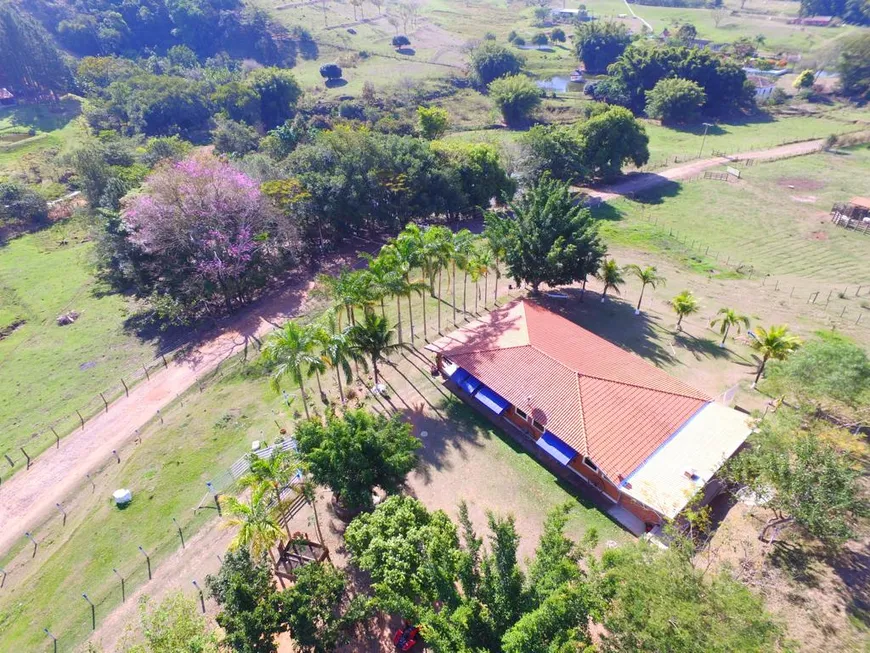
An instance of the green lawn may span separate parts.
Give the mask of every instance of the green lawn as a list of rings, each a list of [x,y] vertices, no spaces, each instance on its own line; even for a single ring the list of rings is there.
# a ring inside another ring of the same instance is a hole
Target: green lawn
[[[806,287],[837,283],[854,286],[870,282],[867,267],[870,238],[833,226],[827,216],[833,204],[863,192],[861,181],[870,177],[870,148],[861,145],[838,153],[821,153],[774,162],[758,164],[742,169],[742,180],[738,183],[703,180],[670,185],[659,191],[651,191],[642,198],[645,204],[617,201],[601,211],[609,220],[604,223],[603,232],[608,240],[616,244],[655,251],[672,250],[676,241],[666,233],[671,229],[680,237],[699,241],[697,248],[710,248],[704,267],[723,269],[713,258],[754,267],[757,275],[764,273],[791,280]]]
[[[103,405],[97,393],[109,390],[120,392],[119,377],[133,374],[133,369],[152,358],[154,349],[123,330],[123,323],[130,313],[128,300],[116,294],[106,294],[107,289],[93,277],[93,248],[85,225],[67,221],[40,232],[19,237],[0,248],[0,330],[20,322],[19,327],[0,341],[0,453],[13,451],[15,460],[23,459],[16,448],[25,444],[31,457],[53,442],[53,435],[44,435],[53,424],[63,436],[76,422],[75,410],[79,408],[86,417]],[[57,315],[74,310],[81,315],[74,324],[62,327],[55,325]],[[11,470],[7,467],[3,474],[4,478]]]
[[[80,113],[80,103],[73,99],[64,100],[56,107],[43,104],[37,105],[23,105],[0,109],[0,173],[18,163],[24,155],[43,152],[50,149],[62,150],[83,135],[83,129],[77,119]],[[26,134],[31,129],[35,130],[35,136],[18,142],[3,143],[3,135]]]

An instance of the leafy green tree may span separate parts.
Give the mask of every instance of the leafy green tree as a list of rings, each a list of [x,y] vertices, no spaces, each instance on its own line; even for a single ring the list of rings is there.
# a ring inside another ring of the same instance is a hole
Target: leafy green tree
[[[23,97],[37,97],[43,94],[63,93],[72,85],[72,76],[59,49],[47,31],[25,11],[27,6],[9,2],[0,3],[0,50],[3,61],[0,71],[0,86],[10,89],[13,93]]]
[[[179,590],[169,594],[155,606],[147,596],[140,598],[139,607],[140,623],[139,627],[144,643],[122,648],[123,653],[218,653],[218,638],[210,629],[206,618],[200,614],[199,607],[193,599],[185,597]]]
[[[328,366],[335,370],[341,403],[346,404],[343,382],[350,384],[353,378],[351,367],[351,362],[359,363],[360,359],[354,350],[349,333],[351,327],[340,328],[334,314],[328,314],[325,323],[317,330],[317,338],[322,357]]]
[[[260,97],[260,114],[264,125],[267,130],[280,126],[293,117],[296,104],[303,93],[295,77],[290,71],[271,67],[257,69],[251,72],[245,81]]]
[[[820,540],[828,546],[835,547],[854,536],[861,521],[869,515],[866,490],[862,489],[860,467],[834,445],[823,440],[813,424],[808,430],[798,415],[777,413],[775,417],[762,422],[757,433],[752,437],[750,446],[728,464],[728,477],[768,499],[764,506],[774,511],[774,517],[765,524],[761,535],[768,543],[776,541],[781,531],[791,525],[796,525],[805,533]]]
[[[754,389],[763,374],[767,363],[770,359],[782,361],[797,350],[801,343],[799,338],[790,333],[787,325],[774,325],[768,328],[760,327],[755,328],[751,342],[751,347],[761,354],[761,361],[758,367],[757,373],[752,385]]]
[[[370,513],[363,513],[350,523],[345,532],[345,542],[355,564],[371,574],[375,597],[380,607],[386,611],[399,613],[418,622],[436,600],[453,609],[459,604],[460,598],[456,584],[457,572],[461,558],[456,527],[442,510],[429,512],[423,504],[414,498],[398,495],[390,497]]]
[[[460,141],[438,141],[432,143],[432,149],[448,163],[452,176],[457,179],[460,192],[461,210],[475,207],[488,208],[493,200],[504,201],[513,197],[517,185],[505,169],[497,148],[490,143],[468,143]]]
[[[488,219],[487,230],[500,230],[499,238],[506,239],[505,258],[510,275],[518,282],[522,281],[530,284],[534,292],[538,292],[541,282],[553,286],[570,283],[584,279],[596,270],[605,249],[599,238],[596,225],[589,211],[576,204],[571,196],[567,185],[554,180],[546,174],[516,202],[510,205],[514,218],[497,218],[493,216]]]
[[[597,604],[593,592],[587,585],[579,583],[571,583],[560,586],[535,609],[524,614],[503,634],[501,650],[505,653],[548,653],[587,650],[591,645],[587,624]]]
[[[564,30],[561,28],[557,27],[552,29],[550,33],[550,40],[556,43],[564,43],[566,40],[566,36]]]
[[[212,140],[215,152],[219,154],[226,154],[242,156],[257,149],[259,136],[256,130],[244,123],[222,118],[217,118],[215,128],[212,132]]]
[[[430,140],[441,138],[446,131],[449,124],[449,114],[445,109],[438,107],[423,107],[421,106],[417,108],[417,120],[418,130],[423,137]]]
[[[863,349],[845,336],[832,332],[819,332],[816,338],[807,342],[786,359],[772,363],[769,369],[767,382],[773,391],[794,397],[801,406],[851,422],[863,420],[870,416],[870,360]]]
[[[351,351],[361,356],[366,354],[371,359],[375,385],[379,384],[379,371],[378,362],[382,360],[386,354],[398,348],[399,345],[393,342],[393,331],[390,327],[385,317],[368,312],[362,321],[352,326],[347,334],[351,344]]]
[[[796,89],[804,89],[811,88],[815,81],[815,76],[812,70],[807,69],[802,71],[793,82],[793,87]]]
[[[620,175],[622,166],[630,161],[638,168],[649,161],[649,139],[643,126],[626,108],[613,106],[601,112],[578,126],[578,132],[582,143],[583,165],[592,177],[604,181],[609,181]]]
[[[643,111],[646,103],[646,92],[652,90],[660,80],[672,77],[682,78],[697,83],[705,93],[706,101],[703,107],[703,112],[714,115],[730,113],[751,106],[754,100],[754,94],[740,65],[708,50],[679,46],[659,46],[651,44],[630,46],[608,69],[612,82],[626,93],[624,100],[627,107],[636,113]]]
[[[363,409],[348,411],[340,416],[328,413],[325,425],[315,420],[308,420],[297,426],[296,437],[300,455],[315,482],[330,488],[343,505],[351,509],[371,508],[372,503],[372,490],[378,486],[390,494],[398,491],[417,462],[416,452],[421,442],[411,434],[411,425],[396,417],[389,419],[381,415],[374,415]]]
[[[346,580],[341,571],[326,563],[311,563],[303,566],[297,570],[294,584],[281,593],[283,609],[294,645],[304,653],[330,653],[346,642],[349,632],[369,614],[368,599],[363,596],[351,597],[346,586]]]
[[[276,589],[271,570],[262,558],[254,557],[245,549],[227,551],[217,575],[206,576],[206,587],[221,609],[215,620],[223,629],[225,634],[222,644],[224,648],[237,653],[276,653],[275,636],[287,629],[282,597]]]
[[[635,264],[629,264],[623,269],[627,272],[638,279],[642,284],[642,288],[635,311],[635,315],[639,315],[644,292],[646,287],[649,286],[655,289],[660,286],[666,285],[666,279],[659,274],[655,266],[649,266],[642,268]]]
[[[26,227],[44,225],[48,219],[48,206],[46,200],[40,195],[22,184],[15,182],[6,182],[0,181],[0,227],[8,227],[21,226]]]
[[[631,42],[632,38],[626,26],[622,23],[607,21],[588,21],[580,24],[577,29],[574,40],[576,54],[579,60],[583,62],[586,72],[593,74],[599,74],[604,73],[609,65],[615,61],[624,52]]]
[[[491,41],[485,41],[471,52],[470,67],[473,77],[479,86],[488,86],[495,79],[506,76],[519,74],[524,62],[523,58],[504,46]]]
[[[407,36],[403,35],[396,35],[391,40],[391,45],[395,48],[401,48],[409,46],[411,42]]]
[[[604,286],[601,297],[601,303],[605,301],[608,290],[610,290],[615,294],[620,295],[620,286],[624,285],[625,281],[623,270],[616,262],[613,258],[602,261],[600,267],[597,272],[597,277],[604,282]]]
[[[682,23],[675,32],[674,36],[674,40],[680,45],[690,46],[697,37],[697,29],[692,23]]]
[[[342,76],[343,72],[340,66],[334,63],[329,63],[320,67],[320,75],[325,79],[329,81],[340,79]]]
[[[250,125],[257,125],[262,121],[261,108],[262,103],[259,92],[251,86],[243,82],[234,80],[217,87],[211,96],[211,101],[224,115],[232,120],[244,122]]]
[[[654,88],[646,93],[646,112],[649,117],[661,120],[662,124],[683,123],[695,120],[699,117],[701,108],[705,104],[706,97],[702,88],[695,82],[679,78],[667,78],[659,81]]]
[[[546,33],[540,32],[532,36],[531,43],[534,45],[543,46],[549,44],[549,38]]]
[[[240,479],[240,487],[254,489],[261,485],[265,485],[269,487],[274,496],[275,506],[283,505],[282,492],[298,472],[300,466],[297,456],[290,450],[284,450],[274,449],[268,457],[262,458],[250,453],[250,468],[248,473]]]
[[[490,531],[489,552],[481,560],[480,584],[477,593],[478,599],[486,606],[488,613],[486,621],[491,633],[492,641],[497,642],[501,637],[522,615],[527,610],[529,599],[525,586],[525,578],[518,565],[517,552],[520,538],[516,531],[514,517],[501,518],[490,512],[487,516]]]
[[[530,179],[537,179],[546,171],[556,179],[572,183],[580,183],[587,178],[589,172],[585,164],[584,147],[576,127],[559,125],[535,125],[520,137],[520,143],[526,155],[528,169],[523,171],[524,176]]]
[[[681,324],[684,317],[697,313],[700,309],[700,305],[696,297],[688,290],[684,290],[670,300],[671,306],[678,317],[676,328],[679,332],[682,329]]]
[[[606,630],[601,646],[603,652],[642,651],[653,653],[690,653],[698,651],[725,653],[736,651],[760,653],[777,649],[782,637],[782,630],[765,610],[763,601],[725,571],[711,577],[695,567],[678,545],[664,551],[643,542],[607,550],[603,555],[601,587],[606,603],[603,624]]]
[[[864,101],[870,100],[870,34],[862,33],[850,37],[844,40],[837,67],[840,74],[840,83],[844,93],[849,96]]]
[[[316,330],[309,326],[305,326],[293,321],[288,321],[282,328],[271,334],[263,348],[263,358],[272,369],[271,380],[274,389],[278,389],[281,378],[288,376],[299,386],[306,417],[310,418],[307,395],[304,384],[304,379],[311,376],[314,368],[319,366],[321,361],[316,352]]]
[[[496,106],[501,112],[506,124],[510,126],[517,126],[528,120],[533,110],[541,103],[541,90],[528,78],[522,75],[508,75],[497,79],[490,83],[488,91]]]
[[[750,322],[749,317],[738,313],[733,309],[722,307],[717,312],[717,316],[710,323],[711,328],[719,324],[722,337],[720,347],[725,347],[726,340],[731,328],[735,327],[738,334],[741,332],[741,327],[749,328]]]

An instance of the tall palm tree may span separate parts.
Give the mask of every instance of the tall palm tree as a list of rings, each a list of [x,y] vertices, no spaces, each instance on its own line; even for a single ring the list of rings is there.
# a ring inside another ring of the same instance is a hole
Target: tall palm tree
[[[365,366],[365,358],[360,357],[354,349],[349,334],[351,327],[340,328],[337,324],[335,316],[330,314],[327,318],[326,323],[317,330],[317,337],[322,359],[328,366],[335,370],[340,396],[341,404],[346,403],[342,380],[342,375],[348,384],[352,382],[353,378],[351,367],[351,362],[361,363]]]
[[[614,294],[620,295],[619,286],[623,285],[625,281],[622,270],[614,259],[605,259],[601,265],[598,274],[598,278],[604,282],[604,287],[601,298],[601,302],[604,303],[608,290],[612,290]]]
[[[282,491],[287,488],[300,467],[300,463],[293,451],[274,449],[269,457],[262,458],[254,456],[248,473],[240,479],[240,487],[254,489],[258,486],[264,485],[274,493],[274,507],[279,513],[283,508],[285,501],[282,497]]]
[[[304,385],[304,378],[311,375],[315,368],[320,369],[322,362],[315,349],[315,330],[309,325],[304,326],[294,321],[288,321],[283,327],[270,335],[263,348],[263,354],[265,361],[273,366],[271,385],[277,391],[280,386],[280,380],[287,375],[299,386],[305,411],[306,417],[310,418],[307,396]]]
[[[441,314],[442,294],[442,282],[443,270],[450,262],[452,250],[452,241],[453,235],[450,229],[444,226],[429,226],[423,233],[423,241],[424,257],[429,277],[429,284],[433,297],[435,297],[434,289],[435,285],[435,277],[437,273],[437,317],[438,333],[442,332]]]
[[[372,287],[372,279],[367,270],[355,270],[345,267],[337,275],[321,274],[317,276],[318,287],[316,292],[328,298],[334,305],[336,311],[344,310],[348,323],[355,323],[355,307],[370,308],[376,300]],[[339,316],[339,325],[342,320]]]
[[[485,217],[485,228],[483,234],[486,239],[490,250],[494,259],[493,269],[495,273],[494,294],[493,298],[496,305],[498,296],[498,287],[501,276],[500,264],[506,255],[509,237],[509,229],[507,221],[500,219],[492,213],[488,213]]]
[[[766,329],[762,327],[756,327],[751,344],[752,348],[759,352],[763,356],[756,375],[751,387],[755,388],[764,371],[768,359],[784,360],[800,346],[801,342],[798,337],[790,333],[787,325],[774,325]]]
[[[483,294],[484,306],[486,310],[488,294],[488,281],[489,275],[494,266],[494,259],[492,251],[487,244],[478,247],[476,257],[476,261],[479,267],[480,272],[483,276],[484,280],[484,292]]]
[[[393,343],[393,332],[386,319],[373,313],[367,313],[363,321],[353,326],[348,333],[353,349],[360,355],[367,355],[371,358],[375,384],[377,385],[379,378],[378,362],[389,352],[399,346]]]
[[[419,235],[421,230],[415,225],[409,224],[392,243],[393,250],[399,262],[399,266],[406,282],[409,317],[411,332],[411,344],[414,344],[414,333],[413,314],[411,298],[414,293],[419,293],[423,298],[424,338],[426,327],[426,309],[425,296],[422,291],[427,287],[424,281],[411,280],[411,273],[416,268],[421,268],[421,248]]]
[[[676,328],[680,332],[682,319],[686,316],[696,313],[700,310],[700,305],[696,297],[688,290],[684,290],[674,297],[670,303],[678,317]]]
[[[475,297],[474,310],[475,315],[478,315],[479,289],[479,281],[482,276],[489,271],[481,249],[477,246],[466,263],[466,271],[474,284]]]
[[[453,286],[452,290],[453,310],[454,315],[453,318],[454,325],[457,325],[456,278],[456,271],[457,267],[464,272],[463,309],[463,314],[467,313],[466,306],[467,290],[468,268],[467,263],[474,250],[474,235],[467,229],[463,229],[453,235],[452,250],[452,268]]]
[[[741,331],[741,325],[748,329],[750,325],[749,317],[738,313],[735,310],[725,307],[718,309],[717,315],[719,316],[710,321],[710,328],[715,327],[717,323],[720,325],[719,333],[723,336],[719,346],[723,349],[731,327],[736,327],[738,335]]]
[[[375,256],[365,252],[360,252],[360,254],[368,263],[368,294],[372,299],[380,303],[381,313],[385,318],[385,301],[387,296],[391,295],[388,286],[390,282],[389,276],[395,273],[395,266],[393,262],[389,257],[380,255]]]
[[[648,285],[655,289],[659,286],[666,286],[666,279],[657,273],[657,269],[654,265],[643,268],[635,264],[630,264],[625,266],[624,270],[641,281],[642,285],[641,291],[635,311],[635,315],[639,315],[642,301],[645,289]]]
[[[259,558],[264,552],[268,552],[274,562],[271,549],[282,536],[282,532],[275,509],[265,496],[270,490],[268,484],[260,484],[252,489],[246,502],[232,496],[224,496],[221,500],[227,527],[238,527],[238,532],[229,545],[231,549],[247,548],[253,556]]]

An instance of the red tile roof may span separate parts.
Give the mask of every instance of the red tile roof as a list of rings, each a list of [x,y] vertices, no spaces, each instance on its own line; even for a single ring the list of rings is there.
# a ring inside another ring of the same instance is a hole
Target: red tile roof
[[[631,473],[703,406],[710,401],[709,397],[631,353],[528,300],[519,300],[493,312],[429,345],[429,349],[444,354],[517,406],[531,414],[549,430],[581,454],[588,456],[615,482]]]

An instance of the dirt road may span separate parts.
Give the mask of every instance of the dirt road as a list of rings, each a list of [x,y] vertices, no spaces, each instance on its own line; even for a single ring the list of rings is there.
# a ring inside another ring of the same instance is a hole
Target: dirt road
[[[712,167],[726,164],[736,158],[743,160],[762,160],[807,154],[821,149],[825,143],[822,139],[784,145],[769,149],[733,155],[729,157],[718,157],[702,159],[656,172],[631,174],[621,182],[599,189],[580,189],[594,197],[606,201],[626,195],[634,194],[673,181],[689,179]]]

